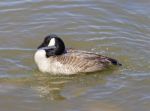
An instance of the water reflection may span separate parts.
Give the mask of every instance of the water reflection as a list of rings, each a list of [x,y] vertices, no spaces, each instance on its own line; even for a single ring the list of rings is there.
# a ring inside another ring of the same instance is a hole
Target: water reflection
[[[93,87],[99,84],[100,85],[105,84],[107,81],[106,77],[114,72],[112,71],[114,70],[110,70],[97,73],[99,72],[92,74],[83,74],[66,76],[62,75],[56,75],[44,74],[36,71],[34,74],[33,78],[34,82],[32,82],[32,88],[38,91],[40,96],[45,98],[49,100],[60,100],[69,99],[75,97],[80,96],[85,93],[86,93],[87,89],[90,89],[88,88]]]
[[[34,83],[32,87],[36,90],[39,91],[40,96],[46,98],[46,99],[55,100],[61,100],[66,98],[64,97],[60,94],[61,90],[67,82],[69,82],[72,78],[73,80],[73,77],[69,77],[57,76],[52,76],[48,74],[43,74],[39,72],[36,72],[34,75]]]

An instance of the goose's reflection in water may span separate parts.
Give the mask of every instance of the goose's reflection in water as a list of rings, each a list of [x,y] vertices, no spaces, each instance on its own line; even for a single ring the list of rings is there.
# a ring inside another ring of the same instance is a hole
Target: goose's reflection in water
[[[107,71],[106,71],[89,74],[81,74],[68,76],[60,75],[56,75],[44,74],[39,72],[35,72],[34,75],[34,81],[32,85],[32,88],[38,91],[40,96],[45,98],[49,100],[62,100],[71,98],[80,96],[84,94],[85,94],[88,89],[93,87],[97,85],[104,84],[108,81],[107,80],[106,77],[111,74],[113,74],[113,71],[111,70]]]

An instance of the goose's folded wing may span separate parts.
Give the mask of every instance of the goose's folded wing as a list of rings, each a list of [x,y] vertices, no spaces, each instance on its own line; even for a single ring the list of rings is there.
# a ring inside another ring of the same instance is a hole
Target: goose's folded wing
[[[113,58],[112,61],[110,58],[96,54],[84,52],[79,51],[75,51],[73,52],[69,52],[61,56],[57,57],[57,62],[58,60],[61,64],[69,66],[69,68],[73,69],[71,70],[76,70],[80,72],[91,72],[100,70],[104,69],[108,66],[112,65],[112,62]]]

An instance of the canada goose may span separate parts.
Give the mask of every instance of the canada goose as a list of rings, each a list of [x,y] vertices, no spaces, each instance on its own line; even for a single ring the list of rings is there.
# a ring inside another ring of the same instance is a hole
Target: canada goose
[[[66,49],[65,46],[64,41],[63,43],[62,39],[55,35],[51,34],[51,35],[46,36],[43,42],[38,48],[34,56],[34,59],[40,71],[44,73],[58,74],[71,75],[71,74],[84,73],[100,71],[106,69],[111,66],[116,65],[120,66],[121,65],[117,60],[104,56],[90,52],[83,51],[79,50],[70,49]]]

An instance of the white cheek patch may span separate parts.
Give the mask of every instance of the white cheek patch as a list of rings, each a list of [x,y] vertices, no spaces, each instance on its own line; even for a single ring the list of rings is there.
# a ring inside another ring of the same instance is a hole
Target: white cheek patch
[[[55,38],[52,38],[49,43],[48,46],[54,46],[55,44]]]

